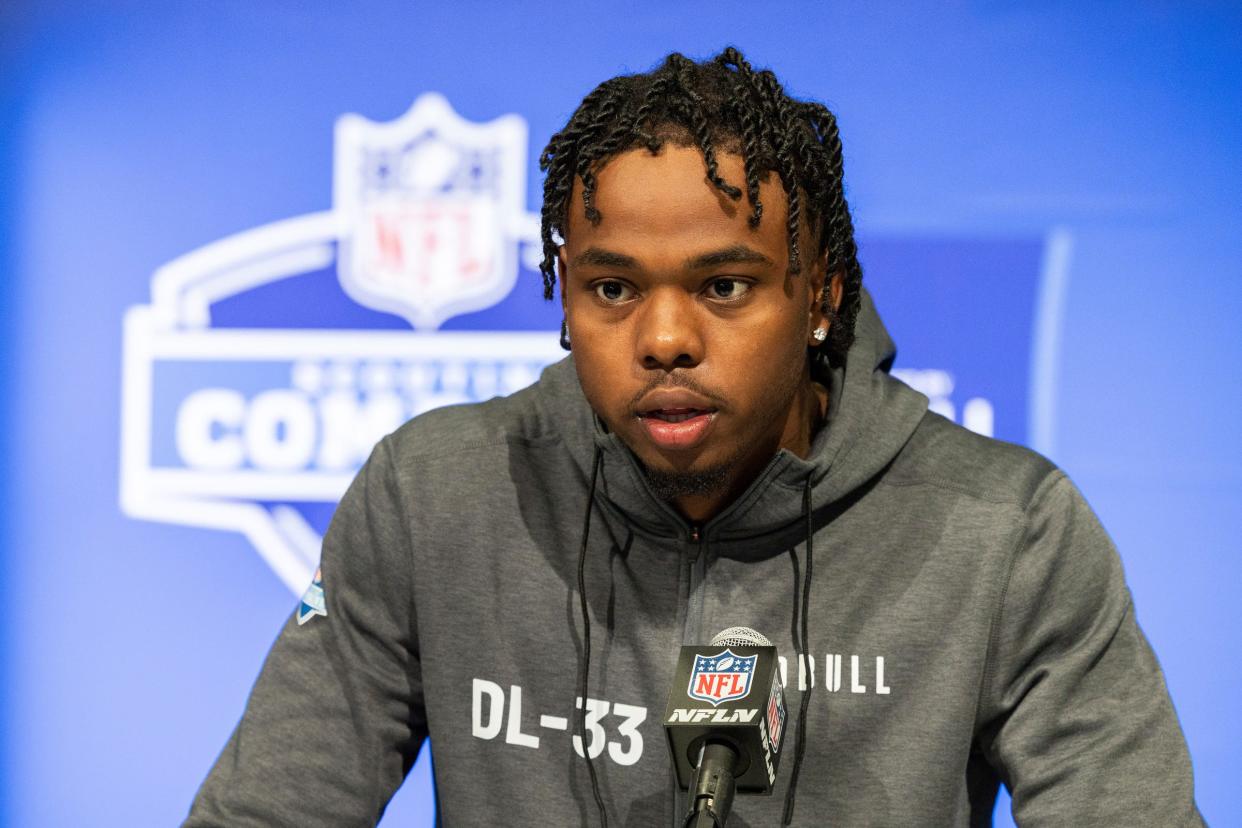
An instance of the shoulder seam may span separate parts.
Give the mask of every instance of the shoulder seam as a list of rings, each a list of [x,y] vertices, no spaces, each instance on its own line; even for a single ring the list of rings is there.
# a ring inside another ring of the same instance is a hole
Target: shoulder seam
[[[407,630],[415,652],[419,652],[417,629],[417,609],[415,605],[413,585],[417,583],[416,567],[409,509],[409,505],[398,474],[394,454],[392,436],[388,435],[379,441],[376,449],[385,453],[386,476],[391,480],[397,499],[398,518],[405,541],[405,553],[406,565],[411,586],[407,609],[408,615]]]
[[[942,478],[927,477],[919,479],[901,480],[881,479],[878,485],[894,487],[930,486],[951,491],[985,502],[1001,505],[1016,505],[1022,503],[1021,498],[1017,497],[1004,498],[987,496],[954,481]]]
[[[1020,552],[1025,546],[1029,535],[1031,507],[1048,489],[1067,477],[1061,469],[1054,467],[1038,484],[1022,508],[1022,530],[1018,535],[1010,551],[1003,584],[998,594],[989,625],[988,641],[984,667],[980,679],[979,691],[976,698],[974,722],[974,733],[977,734],[982,723],[980,719],[982,714],[984,697],[994,678],[996,652],[1011,580]]]

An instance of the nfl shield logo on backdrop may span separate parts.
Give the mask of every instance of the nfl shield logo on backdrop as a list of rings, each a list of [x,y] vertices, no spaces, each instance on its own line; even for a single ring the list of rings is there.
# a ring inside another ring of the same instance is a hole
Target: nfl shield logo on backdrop
[[[449,317],[489,307],[510,293],[518,274],[518,241],[529,232],[525,198],[527,128],[522,118],[511,114],[480,125],[458,117],[444,97],[430,92],[421,96],[406,114],[392,122],[374,122],[357,115],[344,116],[337,122],[334,167],[334,208],[342,221],[338,269],[342,288],[360,304],[403,316],[418,330],[433,330]]]
[[[750,691],[751,681],[758,656],[739,656],[728,649],[713,656],[695,655],[688,691],[688,696],[717,706],[724,702],[745,697]]]

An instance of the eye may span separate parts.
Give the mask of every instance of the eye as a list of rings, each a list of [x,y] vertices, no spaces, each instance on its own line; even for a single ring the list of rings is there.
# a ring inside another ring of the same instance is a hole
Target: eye
[[[615,280],[606,280],[597,283],[594,287],[595,294],[606,303],[615,304],[627,301],[634,297],[634,290],[623,282]]]
[[[749,283],[739,279],[731,278],[715,278],[707,285],[707,294],[710,298],[724,300],[736,300],[745,295],[752,288]]]

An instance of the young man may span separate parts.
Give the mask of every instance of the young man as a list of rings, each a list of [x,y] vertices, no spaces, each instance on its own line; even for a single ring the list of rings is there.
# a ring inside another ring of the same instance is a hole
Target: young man
[[[736,798],[731,825],[986,825],[1002,780],[1021,824],[1198,825],[1188,755],[1156,661],[1136,624],[1116,553],[1084,501],[1062,473],[1034,453],[972,434],[927,411],[925,399],[887,374],[895,350],[861,286],[834,117],[820,105],[788,99],[771,72],[754,72],[735,50],[699,65],[675,54],[651,74],[610,79],[590,94],[545,151],[544,270],[549,299],[558,282],[571,358],[548,369],[535,386],[505,399],[428,413],[382,441],[340,505],[322,551],[324,613],[292,618],[272,650],[239,726],[201,790],[186,825],[371,825],[429,737],[433,746],[439,814],[447,825],[682,825],[687,803],[673,783],[661,720],[679,647],[738,624],[760,630],[786,655],[790,725],[774,796]]]

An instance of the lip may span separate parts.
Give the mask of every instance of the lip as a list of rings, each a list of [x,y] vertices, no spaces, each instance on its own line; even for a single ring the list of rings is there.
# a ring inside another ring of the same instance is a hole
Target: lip
[[[668,451],[682,451],[695,448],[707,438],[718,413],[717,406],[709,399],[685,388],[668,388],[654,390],[643,396],[635,407],[635,413],[647,437],[657,448]]]
[[[657,388],[642,396],[634,407],[635,413],[640,417],[655,411],[695,410],[715,413],[718,408],[714,401],[707,397],[685,388]]]
[[[664,419],[651,413],[639,414],[639,421],[651,441],[659,448],[666,450],[685,450],[694,448],[705,440],[716,418],[716,411],[689,409],[660,409],[660,415],[676,417],[678,421]]]

